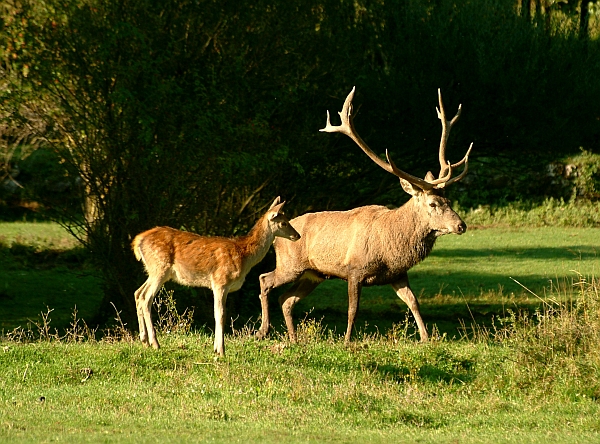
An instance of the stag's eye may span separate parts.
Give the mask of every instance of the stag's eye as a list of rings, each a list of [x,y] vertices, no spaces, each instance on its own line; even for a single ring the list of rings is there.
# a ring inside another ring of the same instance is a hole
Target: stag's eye
[[[439,206],[438,205],[436,202],[430,202],[429,205],[431,208],[435,208]]]

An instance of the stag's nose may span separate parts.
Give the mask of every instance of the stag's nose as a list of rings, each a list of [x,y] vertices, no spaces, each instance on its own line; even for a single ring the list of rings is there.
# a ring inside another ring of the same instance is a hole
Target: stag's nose
[[[458,235],[462,234],[467,231],[467,226],[465,222],[463,221],[462,221],[458,224],[456,232]]]

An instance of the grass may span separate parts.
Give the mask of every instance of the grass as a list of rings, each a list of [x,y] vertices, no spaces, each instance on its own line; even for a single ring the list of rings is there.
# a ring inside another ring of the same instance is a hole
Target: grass
[[[495,331],[482,331],[476,339],[454,341],[438,340],[419,345],[407,336],[401,323],[385,335],[362,335],[348,347],[315,320],[299,324],[299,345],[291,345],[283,338],[255,342],[245,330],[227,338],[228,356],[222,360],[213,358],[211,336],[205,332],[161,334],[162,350],[146,349],[130,338],[98,341],[92,336],[81,337],[75,329],[61,340],[42,334],[41,340],[30,343],[3,341],[0,370],[0,441],[21,442],[179,442],[183,441],[214,442],[436,442],[493,443],[544,442],[596,442],[600,437],[600,400],[598,338],[600,332],[598,286],[582,282],[582,304],[575,326],[589,334],[575,348],[567,346],[573,344],[572,311],[563,307],[547,313],[545,321],[533,323],[526,317],[513,317]]]
[[[64,228],[55,223],[49,222],[0,222],[0,242],[3,246],[8,247],[15,245],[19,245],[33,248],[37,251],[49,250],[62,251],[74,248],[78,246],[77,241],[66,233]]]
[[[481,226],[489,228],[495,226],[514,227],[540,227],[549,226],[554,227],[587,228],[600,228],[600,201],[593,202],[573,199],[567,202],[559,199],[548,198],[540,204],[525,202],[515,202],[500,206],[482,206],[466,210],[459,208],[457,211],[464,215],[465,219],[469,226]]]
[[[0,321],[5,325],[22,325],[18,330],[5,329],[0,346],[0,442],[182,442],[412,442],[434,443],[600,442],[600,287],[593,277],[599,265],[596,255],[598,228],[514,227],[495,222],[493,229],[472,229],[463,236],[443,236],[430,257],[409,273],[413,290],[419,295],[425,320],[442,334],[426,345],[417,343],[405,308],[388,287],[366,287],[361,303],[358,331],[353,342],[347,347],[338,334],[344,331],[347,302],[345,282],[329,280],[297,306],[299,345],[290,344],[284,335],[276,333],[267,341],[254,341],[251,323],[226,336],[227,357],[214,359],[210,329],[192,330],[191,316],[178,314],[171,300],[163,301],[159,317],[161,351],[145,349],[122,327],[101,333],[72,317],[74,304],[83,318],[80,303],[100,299],[99,284],[81,252],[65,244],[64,234],[53,225],[35,224],[21,232],[17,226],[0,226],[4,237],[0,253],[0,283],[7,293],[0,293]],[[67,324],[71,324],[58,336],[52,328],[59,323]],[[536,293],[537,297],[510,280],[511,276]],[[33,319],[27,327],[21,319]]]
[[[75,306],[79,312],[79,315],[89,320],[94,316],[102,296],[100,282],[95,272],[86,262],[86,256],[64,229],[55,223],[36,223],[0,223],[0,332],[10,330],[18,326],[25,327],[30,320],[36,320],[40,312],[46,312],[48,308],[54,309],[51,315],[57,328],[67,325]]]
[[[504,313],[507,308],[527,308],[533,310],[540,305],[540,299],[518,284],[515,280],[542,298],[554,286],[564,289],[571,288],[573,280],[596,274],[600,267],[597,242],[600,232],[599,228],[537,227],[510,227],[505,223],[496,223],[492,229],[471,229],[463,236],[448,235],[440,238],[430,256],[409,272],[411,286],[421,303],[423,316],[430,329],[436,325],[440,332],[459,337],[464,324],[469,325],[474,321],[489,325],[493,316]],[[0,331],[23,326],[50,307],[54,326],[62,328],[68,325],[75,305],[80,316],[90,323],[102,297],[100,282],[93,269],[86,264],[85,254],[76,248],[72,239],[57,224],[39,223],[0,223]],[[345,332],[347,306],[346,283],[338,279],[322,283],[310,296],[298,304],[295,310],[295,319],[321,319],[326,326],[338,332]],[[389,286],[364,287],[357,323],[358,328],[370,332],[386,330],[406,317],[406,306],[395,295]],[[278,292],[273,293],[271,309],[274,326],[282,326],[283,322],[277,303]],[[237,323],[243,325],[248,318],[239,318]],[[239,297],[250,297],[240,292]],[[258,311],[247,316],[258,316]]]
[[[473,321],[489,324],[495,315],[504,313],[508,309],[526,308],[533,310],[541,304],[541,298],[555,289],[568,298],[573,291],[573,283],[579,281],[580,276],[594,276],[600,269],[600,228],[532,227],[509,228],[498,227],[491,229],[473,229],[461,236],[450,235],[441,237],[428,258],[409,272],[411,287],[419,299],[424,320],[431,328],[434,324],[443,333],[457,337],[461,335],[461,319],[468,325]],[[318,319],[340,332],[345,331],[347,303],[346,282],[333,280],[322,284],[310,295],[296,306],[295,315],[298,320],[307,315]],[[357,324],[368,331],[384,330],[405,317],[406,307],[389,286],[364,287]],[[271,311],[278,316],[278,309],[275,303]]]

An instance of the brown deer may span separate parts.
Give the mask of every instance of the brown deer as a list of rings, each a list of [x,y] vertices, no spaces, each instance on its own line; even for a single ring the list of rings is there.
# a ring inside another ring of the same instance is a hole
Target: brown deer
[[[284,204],[278,196],[268,210],[247,235],[236,238],[214,237],[203,236],[167,227],[155,227],[136,236],[131,245],[137,259],[142,261],[149,278],[135,293],[140,338],[143,344],[158,349],[159,345],[151,318],[151,307],[155,295],[165,282],[172,280],[187,286],[210,288],[213,292],[214,300],[215,332],[214,351],[221,356],[225,355],[224,340],[225,306],[228,293],[239,290],[251,268],[264,258],[276,236],[295,241],[301,237],[290,224],[287,218],[281,211]]]
[[[447,120],[439,91],[439,107],[437,114],[442,123],[442,135],[439,150],[440,173],[436,180],[430,171],[423,180],[397,168],[386,151],[387,162],[379,158],[358,135],[353,125],[352,106],[354,88],[347,97],[340,113],[342,123],[339,127],[331,125],[328,111],[325,132],[339,132],[347,135],[380,167],[399,178],[403,189],[413,197],[400,208],[391,210],[383,206],[366,206],[347,211],[328,211],[305,214],[290,221],[301,236],[301,241],[295,243],[275,241],[276,269],[260,276],[262,316],[262,322],[256,337],[266,337],[270,327],[267,296],[272,289],[291,282],[295,283],[278,299],[283,311],[290,340],[296,342],[296,333],[292,318],[292,310],[295,304],[309,294],[326,278],[339,278],[348,281],[348,325],[344,340],[349,341],[357,313],[362,286],[390,284],[396,293],[408,306],[416,321],[422,342],[429,338],[419,310],[419,304],[409,285],[407,271],[428,256],[438,236],[451,233],[461,234],[466,231],[466,224],[451,207],[448,199],[444,197],[444,188],[466,176],[471,145],[462,160],[454,164],[446,161],[446,145],[451,128],[460,116],[461,106],[453,119]],[[464,164],[462,174],[452,178],[452,171]]]

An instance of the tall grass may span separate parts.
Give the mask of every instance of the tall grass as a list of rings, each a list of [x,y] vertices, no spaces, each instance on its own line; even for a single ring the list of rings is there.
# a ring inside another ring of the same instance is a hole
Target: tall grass
[[[580,275],[580,280],[574,284],[577,290],[575,298],[570,294],[554,294],[544,300],[544,305],[533,313],[509,313],[508,317],[502,319],[503,328],[498,331],[494,339],[512,350],[513,359],[508,367],[516,385],[520,387],[535,387],[539,390],[550,390],[554,393],[569,397],[588,397],[595,400],[600,400],[600,280],[594,277],[588,279]]]

